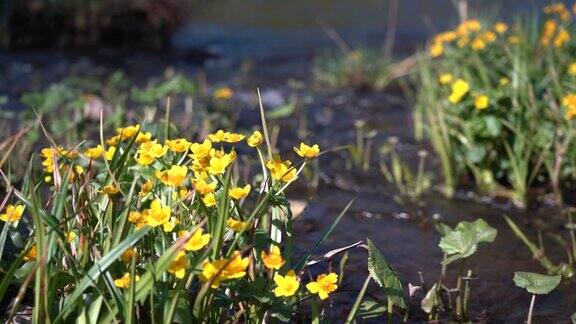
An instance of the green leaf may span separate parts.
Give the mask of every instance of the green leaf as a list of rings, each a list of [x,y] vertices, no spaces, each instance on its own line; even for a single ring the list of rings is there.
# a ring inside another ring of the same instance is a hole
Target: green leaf
[[[439,246],[449,257],[444,260],[443,264],[448,264],[456,260],[468,257],[476,252],[479,244],[493,242],[497,234],[497,230],[491,227],[482,219],[479,219],[473,222],[460,222],[452,232],[441,238]]]
[[[367,319],[376,317],[381,316],[387,311],[387,307],[386,306],[371,299],[365,299],[360,306],[357,315],[363,319]]]
[[[526,272],[515,272],[513,280],[517,286],[521,288],[525,288],[529,293],[536,294],[548,294],[557,287],[561,280],[561,275],[552,276],[544,275],[536,273]]]
[[[387,296],[388,300],[392,302],[392,304],[400,307],[406,310],[406,307],[403,296],[404,296],[402,285],[402,283],[398,275],[379,251],[374,245],[371,240],[368,240],[368,253],[369,251],[368,268],[371,276],[384,290]]]
[[[434,284],[431,288],[426,294],[421,303],[421,307],[423,311],[429,314],[433,311],[435,307],[438,309],[442,307],[442,300],[439,298],[437,290],[438,290],[437,285],[438,284]]]
[[[76,303],[82,296],[84,292],[92,283],[97,281],[98,277],[109,268],[108,267],[118,260],[122,253],[127,249],[132,246],[150,231],[151,227],[146,227],[129,235],[124,240],[90,268],[88,272],[80,281],[72,293],[67,297],[63,308],[58,318],[66,318],[76,305]]]

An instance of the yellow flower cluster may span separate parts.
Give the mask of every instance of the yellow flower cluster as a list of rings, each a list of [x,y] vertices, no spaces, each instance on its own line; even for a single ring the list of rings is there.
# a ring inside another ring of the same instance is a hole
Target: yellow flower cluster
[[[205,261],[203,265],[203,269],[200,275],[200,280],[204,282],[210,282],[210,286],[213,288],[218,288],[223,281],[241,278],[246,275],[246,270],[250,262],[249,257],[242,257],[239,251],[234,251],[230,258],[223,258],[213,261],[214,262]]]
[[[508,25],[503,22],[499,22],[494,25],[493,28],[484,28],[478,20],[472,19],[463,22],[457,26],[454,30],[449,30],[438,34],[433,37],[430,44],[429,49],[430,56],[434,58],[440,57],[444,54],[445,46],[454,42],[458,48],[463,48],[469,45],[472,50],[477,51],[481,51],[485,49],[487,45],[494,42],[498,39],[498,35],[505,34],[508,29]]]

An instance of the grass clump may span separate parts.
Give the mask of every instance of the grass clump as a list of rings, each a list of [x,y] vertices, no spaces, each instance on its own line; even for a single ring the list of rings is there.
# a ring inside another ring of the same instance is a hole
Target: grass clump
[[[574,162],[576,147],[572,140],[574,136],[573,120],[575,116],[576,62],[573,55],[575,44],[572,37],[575,27],[571,11],[563,5],[556,4],[544,8],[544,22],[534,18],[519,18],[512,26],[502,22],[491,23],[472,19],[465,21],[452,30],[448,30],[433,37],[425,54],[421,54],[419,64],[418,90],[414,118],[417,137],[429,139],[442,164],[445,192],[449,195],[466,179],[465,175],[471,175],[477,188],[484,193],[509,197],[519,206],[525,206],[527,194],[534,184],[544,184],[560,197],[561,183],[574,180]]]

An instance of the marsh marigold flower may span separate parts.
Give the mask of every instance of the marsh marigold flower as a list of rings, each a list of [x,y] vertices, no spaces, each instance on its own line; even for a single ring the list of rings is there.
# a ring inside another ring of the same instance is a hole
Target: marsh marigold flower
[[[248,257],[242,258],[242,257],[239,251],[234,251],[230,259],[223,258],[213,261],[214,262],[205,261],[203,265],[203,269],[199,277],[202,282],[207,282],[211,281],[211,287],[215,289],[219,287],[222,281],[241,278],[246,275],[246,269],[250,262]]]
[[[133,259],[137,259],[138,258],[138,254],[135,248],[131,247],[126,250],[121,254],[120,259],[123,262],[128,263],[132,262]]]
[[[485,41],[482,39],[478,37],[477,37],[472,41],[471,45],[472,49],[476,51],[480,51],[484,49],[485,49],[486,45]]]
[[[284,276],[275,273],[274,280],[276,287],[274,290],[274,295],[277,297],[289,297],[294,295],[297,291],[299,289],[300,283],[296,275],[292,269]]]
[[[156,199],[151,202],[150,208],[143,211],[142,216],[144,218],[145,224],[149,226],[154,227],[161,225],[167,222],[169,222],[171,213],[171,208],[167,206],[163,206],[159,199]]]
[[[162,224],[164,232],[168,232],[166,233],[173,231],[173,230],[178,223],[179,225],[180,221],[175,217],[171,217],[168,222],[166,222]]]
[[[134,137],[140,129],[140,125],[138,124],[134,124],[136,125],[132,125],[122,128],[117,128],[116,131],[121,140],[130,139]]]
[[[104,152],[104,156],[107,161],[111,161],[112,160],[114,155],[116,151],[116,147],[115,146],[111,146]]]
[[[15,204],[17,205],[8,204],[5,209],[4,213],[0,214],[0,220],[4,222],[16,222],[20,220],[25,209],[23,205]]]
[[[242,187],[235,187],[230,189],[229,192],[230,197],[231,197],[234,199],[239,200],[245,198],[249,193],[251,189],[251,187],[248,183],[246,186]]]
[[[508,29],[508,25],[506,23],[502,22],[498,22],[494,25],[494,29],[497,33],[501,34],[505,33]]]
[[[485,95],[477,95],[474,99],[474,104],[476,109],[481,110],[488,108],[489,104],[489,97]]]
[[[37,252],[36,247],[34,244],[23,257],[23,260],[26,262],[30,262],[35,261],[37,257]]]
[[[460,102],[463,96],[467,94],[469,90],[469,85],[466,81],[462,79],[457,79],[452,85],[452,91],[449,97],[449,101],[454,104]]]
[[[113,280],[116,287],[125,289],[130,287],[131,281],[131,274],[128,272],[126,272],[121,278]],[[135,275],[135,279],[136,283],[141,278],[137,275]]]
[[[216,187],[216,183],[214,182],[208,183],[203,179],[199,179],[201,180],[194,181],[193,184],[194,188],[200,195],[205,196],[210,193],[214,192],[214,191]]]
[[[215,206],[217,201],[216,200],[214,193],[210,192],[201,199],[206,207],[210,207]]]
[[[139,196],[142,197],[146,196],[152,189],[153,187],[152,181],[149,178],[142,186],[139,192]]]
[[[203,230],[202,228],[198,228],[192,235],[189,240],[185,243],[184,248],[187,251],[197,251],[201,249],[207,245],[209,243],[211,236],[210,234],[203,234]],[[181,237],[187,233],[183,231],[182,230],[179,234],[180,238]]]
[[[439,83],[443,85],[448,84],[451,82],[452,82],[453,78],[452,74],[448,73],[443,73],[445,74],[441,74],[438,79]]]
[[[141,227],[146,225],[146,221],[144,217],[141,212],[135,211],[131,211],[128,216],[128,220],[135,225],[136,229],[140,229]]]
[[[273,245],[268,252],[262,251],[261,253],[261,257],[264,264],[268,269],[276,269],[276,270],[280,269],[285,262],[281,255],[280,249],[277,245]]]
[[[112,184],[110,185],[106,185],[102,187],[100,191],[102,194],[111,195],[117,194],[120,190],[116,185]]]
[[[227,87],[221,87],[217,89],[216,89],[213,94],[213,98],[216,100],[227,100],[231,99],[233,95],[233,91],[231,88]]]
[[[254,131],[251,135],[247,140],[247,144],[251,147],[255,147],[259,146],[262,142],[263,141],[263,137],[260,131]]]
[[[240,221],[233,218],[228,218],[227,222],[227,226],[233,231],[238,233],[244,231],[249,230],[251,227],[251,223]]]
[[[186,166],[172,165],[170,169],[163,171],[156,171],[155,176],[164,184],[168,186],[180,186],[185,179],[188,169]]]
[[[568,68],[568,74],[571,76],[576,76],[576,62],[574,62],[570,64]]]
[[[266,166],[270,172],[272,178],[279,181],[286,182],[290,182],[296,179],[297,175],[297,172],[295,168],[291,166],[291,162],[287,160],[283,162],[277,155],[273,161],[266,162]]]
[[[509,78],[505,77],[501,77],[503,78],[500,78],[499,83],[501,86],[505,86],[509,84],[510,82]]]
[[[571,40],[571,37],[568,31],[567,31],[563,28],[561,29],[560,29],[555,39],[554,40],[554,46],[558,48],[563,47],[567,42]]]
[[[144,165],[148,165],[155,161],[155,159],[159,158],[166,154],[168,150],[168,147],[166,147],[161,144],[157,143],[157,139],[153,141],[149,141],[141,144],[137,152],[136,160],[138,164]]]
[[[104,152],[104,150],[102,146],[100,145],[95,146],[97,147],[88,148],[84,153],[85,156],[91,159],[96,159],[100,157]]]
[[[308,283],[306,287],[309,292],[313,294],[318,294],[321,300],[328,298],[329,294],[337,289],[338,287],[337,283],[338,279],[338,275],[334,273],[327,274],[322,274],[317,277],[316,281]]]
[[[180,139],[167,140],[165,141],[165,145],[172,151],[177,153],[186,152],[189,148],[192,143],[183,138],[178,138]]]
[[[206,157],[209,156],[210,152],[212,148],[212,143],[208,138],[201,143],[195,143],[191,144],[190,149],[192,152],[191,157],[195,159],[201,159]]]
[[[304,158],[309,159],[313,158],[319,155],[320,151],[318,144],[313,144],[315,145],[309,146],[304,143],[300,143],[299,147],[294,147],[294,151],[300,156]]]
[[[562,105],[567,108],[566,112],[565,113],[565,118],[568,120],[572,120],[576,115],[576,94],[569,94],[565,96],[564,96],[562,100]]]
[[[135,140],[135,143],[140,144],[145,143],[151,140],[152,136],[153,135],[149,132],[139,132]]]
[[[441,56],[444,52],[444,48],[443,44],[438,42],[435,42],[430,45],[429,50],[431,57],[436,58]]]
[[[228,166],[233,161],[233,157],[232,153],[228,154],[224,154],[221,156],[214,156],[210,158],[209,166],[205,169],[211,174],[214,175],[218,175],[223,174]]]
[[[176,256],[168,268],[168,272],[172,274],[178,278],[181,279],[184,277],[186,270],[190,265],[187,257],[185,252],[181,251],[179,252],[178,252]]]

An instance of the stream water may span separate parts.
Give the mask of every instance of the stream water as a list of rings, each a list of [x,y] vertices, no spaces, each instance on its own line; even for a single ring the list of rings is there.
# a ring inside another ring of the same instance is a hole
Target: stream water
[[[335,46],[318,24],[319,18],[337,30],[343,39],[353,45],[380,46],[386,35],[386,0],[302,0],[280,1],[248,0],[203,1],[189,23],[174,36],[173,43],[180,53],[190,51],[208,53],[202,66],[185,55],[133,54],[126,56],[105,53],[36,52],[0,53],[0,71],[7,77],[0,81],[0,92],[16,98],[36,79],[40,84],[51,81],[50,77],[42,77],[39,82],[34,76],[47,75],[55,77],[97,69],[123,68],[133,78],[158,74],[168,65],[191,74],[204,68],[210,81],[221,82],[231,79],[250,94],[256,85],[281,95],[286,93],[286,80],[292,78],[307,81],[310,75],[310,64],[315,54],[328,50],[334,50]],[[501,215],[510,214],[527,231],[533,234],[537,226],[545,226],[555,233],[562,233],[562,219],[557,209],[543,205],[523,211],[487,200],[473,199],[465,192],[459,192],[459,198],[448,200],[435,193],[428,194],[418,206],[399,205],[393,198],[394,189],[387,185],[378,170],[378,158],[374,156],[370,170],[366,172],[345,168],[345,153],[335,153],[321,157],[320,163],[323,173],[318,192],[296,222],[297,242],[300,250],[310,248],[350,200],[356,198],[349,212],[319,252],[323,252],[370,238],[400,274],[404,283],[420,284],[419,271],[427,284],[431,285],[439,276],[442,254],[438,246],[439,236],[432,227],[432,214],[439,214],[446,223],[453,225],[462,220],[473,220],[481,217],[498,230],[497,241],[481,248],[466,264],[479,278],[471,283],[471,315],[474,320],[495,323],[522,322],[525,318],[531,297],[523,290],[516,288],[512,280],[514,270],[545,273],[531,254],[507,227]],[[398,90],[393,89],[384,93],[316,92],[307,108],[311,142],[317,141],[324,149],[352,143],[355,137],[353,122],[359,119],[367,120],[370,127],[378,131],[375,141],[376,150],[390,135],[399,137],[401,154],[414,162],[417,152],[422,146],[413,139],[409,107]],[[399,7],[396,56],[405,56],[422,47],[427,36],[452,25],[458,20],[450,0],[402,0]],[[575,284],[568,282],[549,295],[537,298],[534,322],[567,323],[576,306]],[[344,319],[367,274],[365,251],[359,248],[351,251],[343,287],[335,300],[335,318]],[[472,12],[477,10],[490,14],[500,12],[506,20],[511,20],[511,13],[524,12],[533,7],[538,8],[547,1],[484,1],[472,1]],[[565,258],[564,250],[545,237],[547,253],[554,260]],[[421,296],[415,297],[412,311],[414,323],[425,319],[417,304]],[[246,78],[236,79],[236,71],[247,64],[252,66]],[[295,122],[284,125],[282,132],[293,138]],[[240,119],[248,123],[257,120],[257,113],[250,111]],[[369,294],[382,297],[381,289],[373,284],[368,290]],[[436,162],[432,159],[428,169],[437,170]]]

